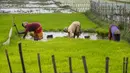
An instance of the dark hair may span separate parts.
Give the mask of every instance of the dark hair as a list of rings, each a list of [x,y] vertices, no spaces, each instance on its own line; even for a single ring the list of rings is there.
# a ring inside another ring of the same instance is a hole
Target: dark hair
[[[62,30],[65,32],[68,32],[68,27],[66,27]]]
[[[114,34],[115,38],[115,41],[120,41],[120,34]]]

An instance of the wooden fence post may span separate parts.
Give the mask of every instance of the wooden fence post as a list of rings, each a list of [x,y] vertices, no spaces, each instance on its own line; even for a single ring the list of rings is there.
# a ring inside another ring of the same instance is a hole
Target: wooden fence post
[[[125,73],[125,68],[126,70],[125,66],[126,68],[125,63],[125,56],[123,59],[123,73]]]
[[[83,63],[84,67],[85,73],[88,73],[87,64],[86,65],[86,60],[85,56],[82,56]]]
[[[123,60],[123,73],[127,73],[128,71],[128,57],[124,57]]]
[[[52,55],[52,60],[54,71],[54,73],[57,73],[56,62],[55,61],[55,57],[56,56]]]
[[[38,52],[37,56],[38,60],[39,72],[42,73],[41,66],[40,58],[40,54]]]
[[[24,73],[26,73],[24,62],[22,51],[21,43],[18,44],[19,48],[19,52],[21,61],[23,72]]]
[[[9,58],[7,49],[5,49],[6,56],[7,58],[8,64],[10,71],[10,73],[12,73],[12,70]]]
[[[106,57],[106,68],[105,73],[109,73],[109,57]]]
[[[128,71],[128,57],[126,57],[126,67],[125,71],[126,69],[125,73],[129,72]]]
[[[70,73],[73,73],[72,68],[72,61],[70,56],[69,59],[69,65]]]

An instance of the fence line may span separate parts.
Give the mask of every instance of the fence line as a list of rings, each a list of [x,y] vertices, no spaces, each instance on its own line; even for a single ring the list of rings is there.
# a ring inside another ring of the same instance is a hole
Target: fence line
[[[22,65],[23,73],[26,73],[24,62],[23,57],[21,43],[18,44],[19,48],[20,57],[21,59],[20,58]],[[123,60],[123,73],[128,73],[128,57],[124,57]],[[82,56],[82,60],[84,68],[84,73],[88,73],[88,70],[85,56]],[[109,73],[109,62],[110,58],[108,57],[106,57],[105,60],[106,61],[105,66],[105,73]],[[55,57],[56,56],[52,55],[52,62],[54,70],[54,73],[58,73],[57,70],[55,59]],[[9,58],[8,53],[8,52],[5,48],[5,51],[8,63],[10,71],[10,73],[13,73],[12,70]],[[42,73],[41,64],[40,59],[40,55],[38,52],[37,56],[39,69],[39,73]],[[73,73],[72,66],[72,59],[73,58],[69,57],[69,67],[70,73]]]

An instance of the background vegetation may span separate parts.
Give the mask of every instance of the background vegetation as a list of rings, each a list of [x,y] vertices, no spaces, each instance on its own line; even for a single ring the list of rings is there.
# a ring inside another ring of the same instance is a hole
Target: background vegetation
[[[117,42],[106,40],[98,40],[80,39],[76,39],[64,38],[66,37],[61,38],[49,39],[51,40],[45,42],[41,41],[24,40],[24,39],[19,38],[19,36],[16,32],[14,26],[13,29],[13,34],[11,38],[11,44],[6,46],[0,46],[0,73],[9,73],[8,65],[7,62],[4,50],[6,49],[8,50],[13,72],[22,72],[21,64],[18,49],[18,43],[20,42],[22,43],[22,47],[26,70],[27,70],[27,73],[39,73],[37,61],[37,53],[41,53],[41,59],[42,69],[44,73],[53,73],[53,68],[51,60],[51,56],[55,54],[57,64],[58,72],[58,73],[62,73],[69,72],[68,61],[68,57],[72,57],[73,71],[76,73],[84,73],[83,66],[81,58],[81,56],[85,55],[87,59],[88,71],[91,73],[104,73],[105,71],[105,57],[110,57],[110,73],[122,73],[122,67],[123,57],[130,57],[130,47],[128,43],[122,40],[120,41],[122,42]],[[35,22],[33,21],[40,22],[42,25],[44,30],[47,31],[53,30],[56,31],[62,30],[65,26],[67,26],[72,23],[71,22],[75,20],[79,20],[81,23],[83,31],[84,30],[89,29],[93,29],[99,27],[87,18],[84,14],[80,13],[76,13],[72,14],[14,14],[15,19],[15,23],[17,24],[19,30],[23,30],[23,28],[21,25],[22,21]],[[1,28],[0,30],[1,34],[0,39],[1,43],[6,40],[9,30],[12,25],[12,15],[6,14],[1,14],[0,17]]]

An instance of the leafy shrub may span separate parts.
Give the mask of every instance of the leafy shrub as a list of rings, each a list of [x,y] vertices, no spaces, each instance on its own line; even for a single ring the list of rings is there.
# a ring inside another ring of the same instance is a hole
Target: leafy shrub
[[[102,36],[103,37],[109,36],[108,35],[108,29],[97,28],[96,30],[97,34]]]

